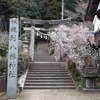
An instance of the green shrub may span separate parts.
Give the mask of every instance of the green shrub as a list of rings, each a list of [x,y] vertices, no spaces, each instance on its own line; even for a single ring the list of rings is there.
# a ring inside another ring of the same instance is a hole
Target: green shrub
[[[30,56],[25,54],[19,54],[18,61],[18,76],[19,76],[24,73],[27,69],[29,64],[30,58]]]
[[[97,87],[100,88],[100,78],[97,78],[96,81]]]
[[[76,85],[77,87],[80,86],[84,88],[85,86],[85,81],[79,80],[80,81],[76,81]]]
[[[53,55],[55,50],[53,49],[55,48],[50,48],[50,55]]]
[[[76,67],[76,65],[73,61],[69,61],[68,64],[68,68],[70,71],[74,80],[75,80],[76,86],[79,87],[77,86],[85,87],[85,81],[82,77],[79,71]]]
[[[5,57],[7,53],[8,47],[5,45],[2,46],[4,49],[0,54],[2,57]]]
[[[39,43],[35,42],[34,47],[34,53],[36,54],[38,51],[38,44]]]
[[[6,62],[5,58],[6,59],[5,57],[1,57],[0,60],[0,73],[1,75],[4,71]]]

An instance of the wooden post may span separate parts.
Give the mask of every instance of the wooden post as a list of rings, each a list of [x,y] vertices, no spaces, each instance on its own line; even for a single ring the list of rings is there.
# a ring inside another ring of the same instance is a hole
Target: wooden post
[[[18,18],[13,18],[11,19],[10,20],[9,36],[9,44],[8,59],[8,67],[7,82],[7,99],[15,99],[16,97],[17,83],[17,72],[18,58],[18,39],[19,27],[19,23]]]

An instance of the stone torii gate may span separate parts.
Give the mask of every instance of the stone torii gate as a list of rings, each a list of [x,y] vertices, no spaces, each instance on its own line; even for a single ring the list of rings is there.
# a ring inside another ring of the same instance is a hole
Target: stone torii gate
[[[62,24],[66,24],[70,22],[71,20],[71,18],[69,18],[61,20],[62,19],[58,20],[36,20],[22,17],[20,18],[22,22],[23,21],[24,24],[39,25],[44,25],[45,23],[49,23],[49,25],[55,25]]]
[[[34,47],[35,35],[35,31],[39,32],[39,30],[44,30],[46,29],[36,28],[33,26],[29,27],[24,27],[25,32],[26,31],[28,31],[26,30],[31,31],[30,46],[29,49],[30,53],[29,51],[30,55],[31,61],[34,61]],[[47,40],[47,36],[48,34],[44,35],[46,36],[45,40],[46,38]],[[46,31],[51,31],[47,29]],[[45,33],[40,32],[43,34]]]
[[[21,24],[21,20],[24,24],[29,24],[32,26],[29,28],[23,28],[26,30],[30,30],[31,32],[31,36],[30,49],[30,55],[32,62],[34,59],[34,38],[35,34],[34,36],[35,32],[35,27],[33,26],[38,25],[42,25],[43,26],[44,24],[44,28],[37,28],[37,30],[49,32],[47,31],[50,31],[49,26],[53,25],[64,24],[68,24],[71,20],[71,18],[69,18],[61,20],[62,19],[58,20],[36,20],[22,17],[20,18],[20,22]],[[20,27],[21,27],[21,26],[20,25]],[[20,35],[21,35],[21,34],[20,33]]]

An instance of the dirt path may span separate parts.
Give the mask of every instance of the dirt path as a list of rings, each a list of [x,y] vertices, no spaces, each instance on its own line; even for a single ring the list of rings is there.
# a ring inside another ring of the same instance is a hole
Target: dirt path
[[[80,92],[76,90],[28,90],[26,91],[26,90],[20,93],[18,93],[17,97],[18,98],[13,100],[99,100],[100,100],[100,93],[86,93]],[[2,97],[1,99],[0,97],[0,100],[6,100],[6,97]],[[10,99],[12,100],[14,99]]]

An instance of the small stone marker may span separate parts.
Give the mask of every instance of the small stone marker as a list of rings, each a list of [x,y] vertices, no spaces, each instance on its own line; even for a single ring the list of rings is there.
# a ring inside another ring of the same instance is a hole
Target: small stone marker
[[[11,19],[10,20],[9,36],[9,45],[8,60],[8,67],[7,82],[7,99],[15,99],[16,97],[17,83],[17,72],[18,58],[18,39],[19,27],[19,23],[18,18],[13,18]]]

